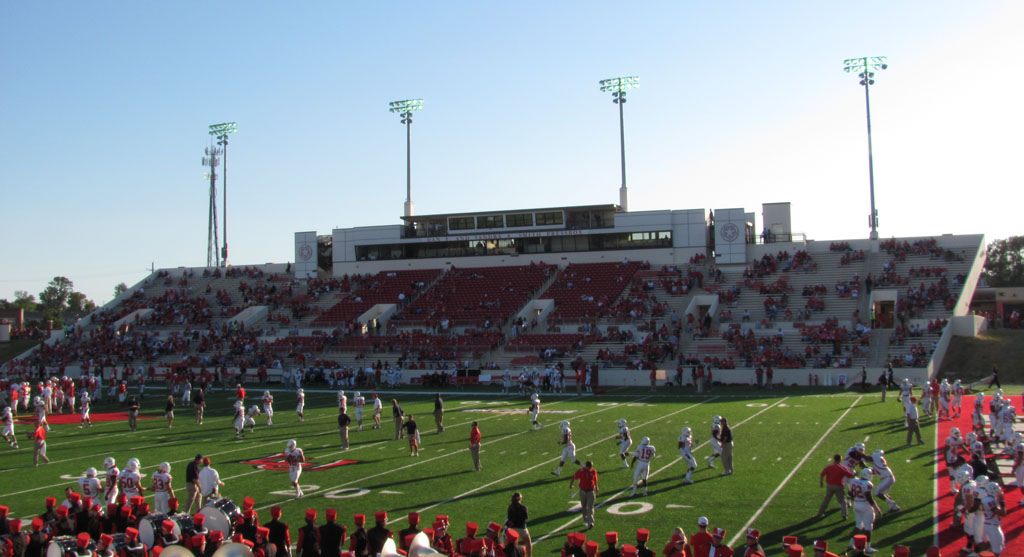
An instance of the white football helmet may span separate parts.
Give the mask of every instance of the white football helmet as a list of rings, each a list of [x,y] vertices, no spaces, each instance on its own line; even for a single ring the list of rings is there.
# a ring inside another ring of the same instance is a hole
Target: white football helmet
[[[159,467],[158,465],[158,470],[163,473],[168,474],[171,472],[171,465],[170,463],[165,461],[165,462],[160,463]]]
[[[135,458],[130,458],[127,463],[126,466],[129,470],[137,472],[140,470],[140,463],[139,459]]]
[[[539,400],[539,396],[537,393],[533,393],[530,400],[537,401]]]
[[[974,405],[977,407],[982,407],[983,405],[983,395],[980,394],[975,397],[975,401]]]
[[[969,432],[966,436],[966,443],[971,446],[973,446],[973,444],[977,439],[977,434],[972,431],[973,432]]]
[[[876,449],[872,454],[872,460],[877,463],[881,460],[880,459],[884,457],[884,451],[881,449]]]
[[[300,387],[299,389],[298,387],[298,392],[300,393],[304,393],[304,389]]]
[[[975,480],[976,485],[979,490],[984,490],[989,482],[989,478],[984,475],[979,475]]]
[[[1015,432],[1011,440],[1011,446],[1014,447],[1024,441],[1024,434],[1018,431],[1019,432]]]
[[[650,444],[650,440],[649,437],[644,436],[640,441],[640,445],[648,445]]]
[[[968,465],[963,465],[957,470],[956,474],[956,478],[959,484],[964,485],[973,480],[973,469]]]
[[[560,425],[562,430],[565,430],[570,428],[570,422],[566,420],[563,420]]]
[[[873,477],[872,476],[873,473],[871,469],[866,468],[861,471],[860,475],[862,480],[869,480]]]
[[[95,468],[91,467],[90,467],[85,470],[85,476],[88,478],[92,478],[96,476],[97,472]]]
[[[616,423],[619,428],[625,427],[627,423],[628,422],[624,419],[622,419],[620,418]]]
[[[265,390],[263,396],[265,397],[269,397],[270,395],[269,390]]]
[[[339,397],[343,397],[345,396],[345,392],[344,390],[340,390],[338,393]]]
[[[681,430],[681,435],[684,437],[690,437],[692,432],[691,428],[687,426],[683,426]]]
[[[980,441],[976,441],[972,444],[971,449],[972,453],[976,453],[980,455],[984,455],[985,451],[984,446]]]
[[[109,469],[115,467],[116,463],[115,464],[115,459],[112,457],[108,457],[104,459],[104,461],[103,465],[105,469]]]
[[[957,427],[955,427],[951,429],[951,436],[955,439],[959,439],[961,434],[961,430]]]
[[[721,420],[721,416],[719,415],[714,415],[713,418],[713,423],[715,424],[719,424]]]
[[[290,451],[295,449],[297,443],[293,438],[292,440],[288,440],[286,443],[286,449]]]
[[[235,404],[234,402],[234,407],[237,408],[242,408],[244,405],[243,401],[239,400],[236,400]]]
[[[998,399],[1002,397],[1003,393],[1003,392],[1002,388],[997,388],[996,393],[995,391],[994,397]]]
[[[997,498],[1001,495],[1002,491],[1000,486],[996,483],[988,482],[985,487],[986,492],[990,497]]]
[[[359,398],[363,395],[360,394],[362,393],[358,391],[356,392],[355,393],[355,398]]]
[[[859,453],[864,453],[866,449],[866,447],[864,443],[863,442],[859,442],[854,445],[854,449]]]

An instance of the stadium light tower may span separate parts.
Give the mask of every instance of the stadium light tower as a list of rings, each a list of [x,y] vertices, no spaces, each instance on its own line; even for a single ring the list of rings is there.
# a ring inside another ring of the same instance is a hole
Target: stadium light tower
[[[887,58],[882,56],[848,59],[844,61],[844,71],[850,73],[856,73],[860,79],[860,85],[864,87],[866,106],[869,165],[870,205],[869,225],[871,229],[869,239],[878,240],[877,224],[878,214],[875,208],[875,201],[873,177],[873,165],[869,92],[870,86],[874,84],[874,71],[887,69]]]
[[[401,117],[401,123],[405,125],[407,129],[407,198],[404,205],[404,214],[407,218],[413,215],[413,204],[411,198],[411,134],[412,112],[417,111],[422,109],[423,103],[423,99],[407,99],[389,103],[389,111],[393,113],[398,113]]]
[[[223,200],[223,247],[221,251],[221,259],[224,267],[229,266],[228,257],[227,218],[227,205],[226,201],[227,193],[227,179],[226,177],[228,134],[237,132],[237,124],[234,122],[229,122],[209,126],[209,134],[216,137],[217,141],[217,145],[222,147],[223,151],[223,165],[222,178]]]
[[[207,256],[207,267],[220,267],[219,248],[216,200],[216,182],[217,178],[216,169],[220,163],[221,149],[213,145],[211,140],[211,145],[204,149],[204,156],[201,161],[204,167],[209,167],[205,177],[209,179],[208,237]]]
[[[623,106],[626,101],[626,90],[637,88],[639,84],[639,78],[636,76],[629,76],[625,77],[618,77],[601,80],[599,84],[602,92],[612,92],[613,102],[619,106],[620,137],[621,167],[622,182],[620,189],[620,206],[623,211],[628,211],[628,192],[626,181],[624,138],[624,129]]]

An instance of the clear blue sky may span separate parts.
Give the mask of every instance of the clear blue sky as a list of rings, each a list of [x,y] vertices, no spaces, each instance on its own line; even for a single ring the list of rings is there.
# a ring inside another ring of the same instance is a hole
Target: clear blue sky
[[[240,128],[229,146],[228,219],[232,263],[285,262],[293,258],[293,231],[398,223],[405,194],[405,130],[386,106],[389,101],[419,96],[426,101],[413,126],[413,197],[417,214],[616,202],[619,177],[617,110],[597,83],[601,78],[636,74],[642,80],[626,106],[626,148],[632,210],[741,207],[760,213],[761,202],[792,201],[794,228],[816,239],[867,237],[868,189],[863,89],[842,68],[844,58],[887,55],[890,65],[872,89],[875,173],[882,236],[982,232],[995,239],[1019,233],[1022,201],[1024,2],[1008,1],[856,2],[248,2],[5,2],[0,5],[0,180],[5,238],[0,247],[0,298],[22,289],[37,295],[54,275],[65,275],[98,304],[111,298],[115,283],[141,280],[147,268],[206,264],[208,189],[200,162],[208,124],[235,120]]]

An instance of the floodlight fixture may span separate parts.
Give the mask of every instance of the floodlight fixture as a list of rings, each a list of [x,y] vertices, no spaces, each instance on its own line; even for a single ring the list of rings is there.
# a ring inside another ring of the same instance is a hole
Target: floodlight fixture
[[[423,106],[423,99],[418,98],[395,101],[389,103],[389,112],[400,114],[402,124],[406,126],[407,132],[407,197],[404,206],[404,215],[410,218],[413,214],[413,204],[411,198],[411,132],[412,112],[421,110]]]
[[[639,80],[638,76],[626,76],[606,79],[599,81],[600,88],[602,92],[612,92],[613,102],[618,105],[619,109],[620,133],[620,153],[621,169],[620,206],[623,211],[628,211],[628,189],[626,183],[625,152],[624,145],[624,125],[623,106],[626,101],[626,91],[639,87]]]
[[[875,56],[873,57],[863,57],[844,60],[844,71],[848,73],[855,73],[860,80],[859,84],[864,87],[865,95],[869,164],[869,177],[870,207],[869,222],[870,230],[869,239],[878,240],[878,215],[875,205],[873,174],[873,162],[869,89],[874,83],[875,72],[887,69],[888,65],[886,56]]]

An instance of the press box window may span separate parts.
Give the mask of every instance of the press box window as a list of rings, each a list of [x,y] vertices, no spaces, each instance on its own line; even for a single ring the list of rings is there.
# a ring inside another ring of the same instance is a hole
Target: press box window
[[[553,225],[559,225],[563,224],[563,216],[561,212],[548,212],[544,213],[536,213],[536,223],[538,226]]]

